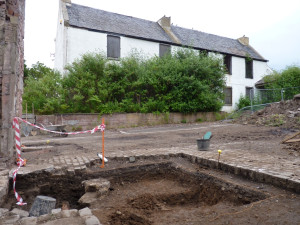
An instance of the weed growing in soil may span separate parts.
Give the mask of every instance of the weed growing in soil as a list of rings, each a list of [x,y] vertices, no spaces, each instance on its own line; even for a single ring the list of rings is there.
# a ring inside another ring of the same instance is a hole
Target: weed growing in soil
[[[272,126],[280,126],[284,124],[285,122],[284,118],[285,116],[281,114],[275,114],[271,115],[269,119],[266,122],[267,125]]]

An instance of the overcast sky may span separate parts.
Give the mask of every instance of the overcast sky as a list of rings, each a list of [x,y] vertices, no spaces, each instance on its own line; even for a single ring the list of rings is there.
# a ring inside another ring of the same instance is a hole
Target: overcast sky
[[[133,0],[72,0],[72,3],[83,5],[108,11],[153,21],[156,21],[165,15],[171,17],[171,22],[175,25],[235,39],[244,35],[250,37],[250,45],[256,49],[263,57],[269,60],[269,66],[274,69],[281,70],[290,65],[295,64],[300,66],[300,0],[253,0],[249,1],[235,0],[153,0],[149,1]],[[25,59],[28,66],[34,64],[39,61],[52,68],[54,64],[53,57],[50,55],[55,53],[55,46],[56,28],[58,16],[58,4],[59,0],[26,0],[25,25]]]

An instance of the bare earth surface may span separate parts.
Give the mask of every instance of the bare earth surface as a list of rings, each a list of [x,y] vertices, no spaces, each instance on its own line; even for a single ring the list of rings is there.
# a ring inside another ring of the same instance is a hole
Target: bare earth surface
[[[142,174],[137,173],[128,177],[120,174],[119,178],[111,178],[111,188],[108,195],[89,206],[102,223],[115,225],[122,224],[300,224],[300,196],[296,194],[264,184],[252,182],[233,175],[218,171],[208,170],[179,159],[174,161],[176,168],[182,166],[196,174],[207,173],[219,178],[230,184],[229,187],[245,187],[247,191],[237,192],[235,188],[228,190],[228,185],[222,186],[215,186],[210,182],[200,182],[183,174],[173,174],[172,170],[161,171],[157,174],[148,173]],[[300,149],[294,146],[290,148],[285,144],[281,144],[282,139],[296,131],[300,127],[286,128],[236,124],[229,122],[165,125],[153,127],[131,128],[105,131],[105,154],[108,158],[147,155],[161,155],[181,152],[206,158],[216,160],[218,155],[217,150],[222,149],[220,161],[238,166],[242,165],[252,169],[263,171],[279,176],[283,175],[293,180],[300,181]],[[23,152],[22,157],[28,159],[28,165],[21,170],[33,170],[45,164],[51,164],[62,166],[62,159],[69,159],[73,160],[83,157],[96,156],[97,152],[101,152],[101,133],[91,135],[82,135],[65,137],[53,137],[49,135],[22,138],[22,143],[25,147],[40,146],[49,146],[37,151]],[[111,160],[107,164],[104,170],[98,167],[90,168],[87,173],[90,173],[138,164],[157,163],[153,161],[140,161],[132,164],[125,161],[118,162]],[[207,131],[211,131],[213,135],[209,151],[198,151],[196,141],[204,135]]]
[[[189,147],[197,151],[196,139],[202,138],[207,131],[211,131],[213,136],[210,142],[210,148],[209,152],[218,150],[219,149],[224,150],[224,155],[228,151],[238,150],[242,154],[250,154],[267,155],[278,159],[293,160],[300,155],[299,149],[288,149],[286,144],[280,144],[284,137],[298,130],[294,129],[248,125],[235,124],[223,122],[218,122],[214,123],[188,124],[167,125],[152,127],[132,128],[128,129],[108,130],[105,133],[105,152],[106,156],[127,155],[135,150],[137,151],[150,152],[154,149],[173,148],[185,148]],[[47,161],[55,156],[70,155],[76,156],[77,155],[101,152],[101,134],[98,133],[93,135],[81,135],[64,137],[55,137],[48,135],[22,138],[22,144],[27,147],[34,146],[54,146],[53,148],[45,149],[41,151],[24,152],[23,155],[29,162],[38,164],[44,161]]]

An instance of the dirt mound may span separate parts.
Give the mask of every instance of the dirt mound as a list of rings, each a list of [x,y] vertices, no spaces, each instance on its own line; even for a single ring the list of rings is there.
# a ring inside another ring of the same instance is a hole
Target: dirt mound
[[[296,97],[292,100],[284,101],[277,103],[270,104],[263,109],[253,113],[253,114],[246,113],[242,115],[242,116],[235,120],[235,122],[245,124],[252,124],[260,126],[269,126],[278,127],[288,130],[292,132],[296,131],[300,129],[300,98]],[[285,145],[282,149],[289,150],[300,151],[300,142],[294,142],[296,143],[290,143]]]
[[[282,101],[278,103],[274,103],[267,106],[263,109],[256,112],[252,114],[246,114],[237,119],[236,122],[246,124],[253,124],[261,126],[273,126],[285,128],[290,129],[300,129],[300,99],[293,99],[295,100]]]

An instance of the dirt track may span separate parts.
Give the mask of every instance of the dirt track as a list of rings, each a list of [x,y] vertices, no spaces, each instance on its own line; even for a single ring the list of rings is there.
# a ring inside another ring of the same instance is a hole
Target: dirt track
[[[214,176],[219,177],[234,185],[250,187],[251,190],[261,190],[265,197],[255,197],[249,200],[244,199],[251,191],[232,195],[232,191],[213,185],[205,180],[202,187],[192,178],[179,174],[171,176],[170,171],[160,171],[158,175],[152,175],[148,173],[131,175],[130,179],[124,178],[121,173],[117,180],[112,180],[112,190],[104,201],[100,200],[97,204],[91,206],[95,215],[105,224],[166,224],[170,223],[175,224],[261,224],[265,222],[271,224],[299,224],[300,196],[267,185],[247,181],[222,172],[207,171]],[[282,159],[286,161],[292,160],[298,157],[300,152],[296,149],[288,149],[280,143],[283,138],[295,130],[267,127],[258,127],[254,125],[244,125],[221,122],[214,123],[183,124],[113,130],[105,130],[105,149],[107,156],[111,153],[125,155],[136,149],[147,151],[177,147],[193,146],[196,152],[196,139],[201,138],[207,131],[211,131],[213,135],[209,152],[219,149],[235,149],[239,152],[252,153],[256,155],[269,155],[280,163]],[[23,152],[23,158],[28,159],[28,164],[38,164],[58,156],[79,156],[86,153],[96,154],[101,151],[101,132],[93,135],[70,136],[66,138],[61,137],[41,136],[22,138],[22,143],[26,146],[53,146],[52,148],[29,152]],[[48,180],[60,179],[60,177],[45,177],[44,193],[51,196],[54,190],[64,198],[64,193],[51,184],[60,182]],[[40,192],[35,187],[29,188],[27,181],[18,178],[18,184],[21,191],[24,182],[24,191],[34,191],[28,196],[34,196]],[[196,167],[184,160],[175,161],[180,166],[184,165],[195,174],[202,173],[202,168]],[[112,161],[106,166],[107,170],[113,170],[115,166],[122,166],[135,165],[121,162],[116,163]],[[78,188],[82,179],[87,179],[87,175],[82,176],[70,177],[70,186],[76,179]],[[255,166],[260,167],[258,159]],[[76,195],[81,193],[81,191],[74,191]],[[99,171],[99,167],[95,166],[95,171]],[[219,196],[220,188],[223,194]],[[15,200],[12,192],[11,199]],[[70,191],[62,189],[68,193]]]
[[[214,123],[189,124],[167,125],[161,126],[111,130],[105,131],[105,150],[107,153],[112,152],[124,152],[135,149],[141,149],[145,150],[157,148],[182,147],[196,145],[196,140],[204,135],[207,131],[211,131],[213,136],[211,140],[211,149],[222,149],[226,148],[235,149],[239,149],[243,151],[259,153],[264,153],[279,157],[290,158],[299,157],[300,152],[295,149],[287,149],[287,145],[280,144],[283,138],[295,131],[284,128],[264,127],[258,127],[254,125],[244,125],[220,122]],[[66,155],[71,155],[90,152],[101,152],[101,138],[100,133],[93,135],[70,136],[66,138],[60,137],[53,137],[48,135],[23,138],[22,142],[25,146],[42,145],[46,145],[46,140],[50,141],[49,145],[55,146],[54,148],[40,152],[28,152],[23,153],[23,157],[32,161],[55,156]]]

